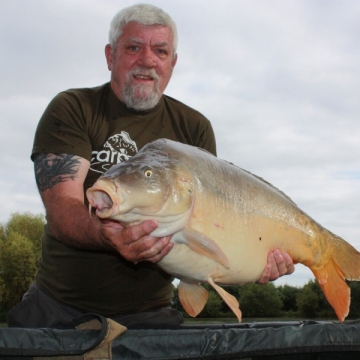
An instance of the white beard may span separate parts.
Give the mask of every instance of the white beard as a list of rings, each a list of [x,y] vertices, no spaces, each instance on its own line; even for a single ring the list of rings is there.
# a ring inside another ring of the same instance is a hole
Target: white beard
[[[127,106],[128,107],[133,109],[142,111],[151,109],[155,107],[158,103],[160,101],[161,95],[159,88],[159,79],[157,75],[153,69],[144,69],[138,68],[128,73],[127,78],[124,89],[123,96],[124,101]],[[137,74],[141,74],[151,76],[154,81],[154,86],[149,86],[145,84],[131,85],[131,80],[132,76]]]

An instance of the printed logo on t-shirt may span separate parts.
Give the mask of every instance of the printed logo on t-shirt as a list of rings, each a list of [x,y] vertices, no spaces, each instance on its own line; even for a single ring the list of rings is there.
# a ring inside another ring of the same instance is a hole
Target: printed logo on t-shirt
[[[135,155],[138,151],[136,144],[130,137],[128,133],[123,131],[119,134],[117,134],[110,137],[108,139],[104,144],[102,150],[98,151],[92,151],[92,157],[91,162],[90,169],[96,172],[103,173],[116,164],[127,160],[131,157]]]

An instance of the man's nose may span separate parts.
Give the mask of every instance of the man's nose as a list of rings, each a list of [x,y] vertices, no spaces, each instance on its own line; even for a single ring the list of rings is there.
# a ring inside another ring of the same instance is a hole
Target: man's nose
[[[152,50],[151,48],[145,47],[141,53],[138,60],[140,65],[151,68],[151,67],[155,67],[156,63],[156,56]]]

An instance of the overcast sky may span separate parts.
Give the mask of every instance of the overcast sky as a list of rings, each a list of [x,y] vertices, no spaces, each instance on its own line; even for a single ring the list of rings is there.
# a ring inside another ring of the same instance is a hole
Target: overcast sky
[[[230,161],[262,177],[286,193],[305,211],[324,226],[360,249],[360,0],[155,0],[150,3],[162,8],[172,16],[177,24],[179,35],[178,62],[166,93],[197,109],[211,120],[216,134],[219,157]],[[104,56],[110,20],[122,7],[137,3],[137,1],[93,0],[0,0],[0,117],[1,121],[0,144],[0,201],[0,222],[6,222],[13,212],[43,213],[43,208],[35,184],[30,156],[34,132],[41,114],[51,99],[59,92],[68,88],[97,86],[110,80]],[[281,279],[277,284],[303,285],[312,275],[305,267],[297,265],[295,274]]]

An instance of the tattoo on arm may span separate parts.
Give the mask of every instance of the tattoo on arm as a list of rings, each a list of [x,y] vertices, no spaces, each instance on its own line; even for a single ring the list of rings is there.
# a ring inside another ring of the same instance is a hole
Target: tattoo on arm
[[[63,182],[70,180],[74,180],[77,176],[78,171],[80,166],[80,162],[79,157],[73,155],[65,154],[37,154],[34,161],[35,173],[36,180],[39,191],[44,191],[53,187],[57,184]]]

